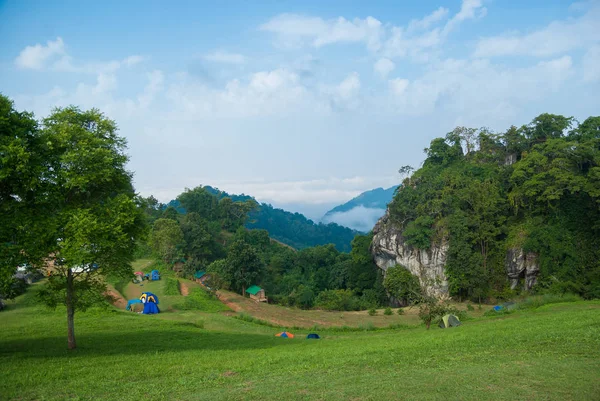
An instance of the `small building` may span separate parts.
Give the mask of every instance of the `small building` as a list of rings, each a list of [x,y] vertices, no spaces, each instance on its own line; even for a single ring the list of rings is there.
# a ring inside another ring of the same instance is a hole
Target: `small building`
[[[207,278],[208,276],[205,271],[196,271],[196,273],[194,275],[194,279],[197,283],[202,284],[204,284],[204,282]]]
[[[248,293],[251,299],[255,300],[257,302],[267,302],[268,298],[266,297],[264,289],[261,288],[255,285],[254,285],[246,289],[246,293]]]

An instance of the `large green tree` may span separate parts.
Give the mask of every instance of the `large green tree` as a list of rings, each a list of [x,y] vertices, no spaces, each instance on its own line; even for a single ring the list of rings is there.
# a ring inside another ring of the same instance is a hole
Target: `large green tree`
[[[31,248],[37,252],[41,251],[54,260],[51,276],[41,293],[43,299],[50,305],[65,304],[67,311],[68,347],[72,349],[76,347],[74,323],[75,310],[88,307],[104,291],[103,277],[109,274],[126,277],[131,275],[131,266],[137,238],[144,233],[145,220],[132,186],[132,174],[126,170],[127,157],[125,153],[126,141],[117,134],[116,124],[97,110],[82,111],[74,106],[61,109],[57,109],[44,121],[38,135],[43,145],[39,150],[43,156],[41,161],[43,168],[36,168],[37,159],[33,158],[28,161],[30,171],[39,171],[35,178],[40,183],[25,202],[23,208],[45,208],[43,241],[32,247],[23,244],[23,252],[27,254]]]

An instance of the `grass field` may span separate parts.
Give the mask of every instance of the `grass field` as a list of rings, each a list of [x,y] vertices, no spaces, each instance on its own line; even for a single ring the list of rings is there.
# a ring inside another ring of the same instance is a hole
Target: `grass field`
[[[308,330],[298,330],[294,339],[275,338],[276,329],[235,319],[226,313],[168,309],[155,317],[113,310],[96,310],[76,315],[77,350],[66,351],[66,320],[64,310],[49,311],[33,303],[34,288],[14,302],[9,302],[8,309],[0,314],[0,399],[5,400],[226,400],[279,399],[366,400],[407,399],[426,400],[600,400],[600,301],[553,304],[494,318],[482,317],[466,321],[461,327],[445,330],[434,328],[428,331],[419,326],[395,330],[348,332],[323,330],[321,340],[304,340]],[[154,282],[155,292],[161,294],[160,282]],[[276,314],[276,306],[269,305],[269,313]],[[170,299],[173,306],[184,297]],[[385,316],[400,320],[404,316]],[[218,301],[206,298],[206,304]]]

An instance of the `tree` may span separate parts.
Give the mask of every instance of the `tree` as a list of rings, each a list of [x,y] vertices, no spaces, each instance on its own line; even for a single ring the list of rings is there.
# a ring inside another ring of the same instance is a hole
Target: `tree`
[[[234,287],[241,290],[244,297],[246,288],[254,283],[260,278],[262,271],[263,263],[255,249],[243,241],[237,240],[229,247],[227,259],[227,268],[230,273]]]
[[[132,275],[131,266],[137,239],[145,230],[145,219],[136,199],[132,185],[132,174],[124,168],[128,158],[125,153],[126,141],[117,135],[116,124],[97,110],[82,111],[74,106],[55,110],[43,123],[41,135],[45,143],[44,156],[45,169],[39,179],[44,185],[33,194],[37,200],[31,203],[51,205],[53,210],[46,219],[46,232],[52,246],[44,248],[54,259],[51,277],[44,289],[45,299],[51,307],[63,302],[67,307],[68,349],[76,348],[74,325],[74,314],[77,309],[83,309],[98,301],[105,287],[102,278],[108,274],[126,277]]]
[[[404,305],[407,305],[419,301],[421,297],[421,288],[417,277],[412,274],[412,273],[402,266],[396,264],[396,266],[389,268],[386,273],[383,284],[388,293]]]
[[[173,263],[179,258],[183,257],[183,249],[185,245],[184,235],[178,222],[170,219],[161,218],[155,221],[150,236],[150,246],[159,256],[165,263]]]
[[[219,227],[211,227],[211,224],[204,219],[201,218],[199,214],[195,212],[187,213],[182,219],[181,226],[186,246],[185,249],[187,258],[196,258],[201,264],[206,265],[218,258],[224,253],[221,245],[216,240],[219,233]]]

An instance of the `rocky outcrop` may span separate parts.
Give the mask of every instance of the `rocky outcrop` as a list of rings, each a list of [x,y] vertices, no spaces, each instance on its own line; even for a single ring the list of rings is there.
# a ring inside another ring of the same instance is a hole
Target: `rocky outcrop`
[[[389,211],[386,211],[385,215],[378,221],[373,230],[374,235],[371,249],[376,265],[385,272],[388,268],[398,265],[403,266],[419,279],[422,287],[427,294],[439,298],[448,298],[448,282],[445,273],[445,266],[447,257],[448,245],[447,241],[442,241],[438,244],[433,243],[430,249],[418,249],[406,244],[399,228],[390,221]]]
[[[512,248],[507,251],[505,265],[508,277],[510,281],[511,289],[514,289],[518,286],[520,279],[523,279],[523,290],[530,290],[537,282],[537,278],[539,271],[538,255],[533,252],[525,252],[519,248]]]

